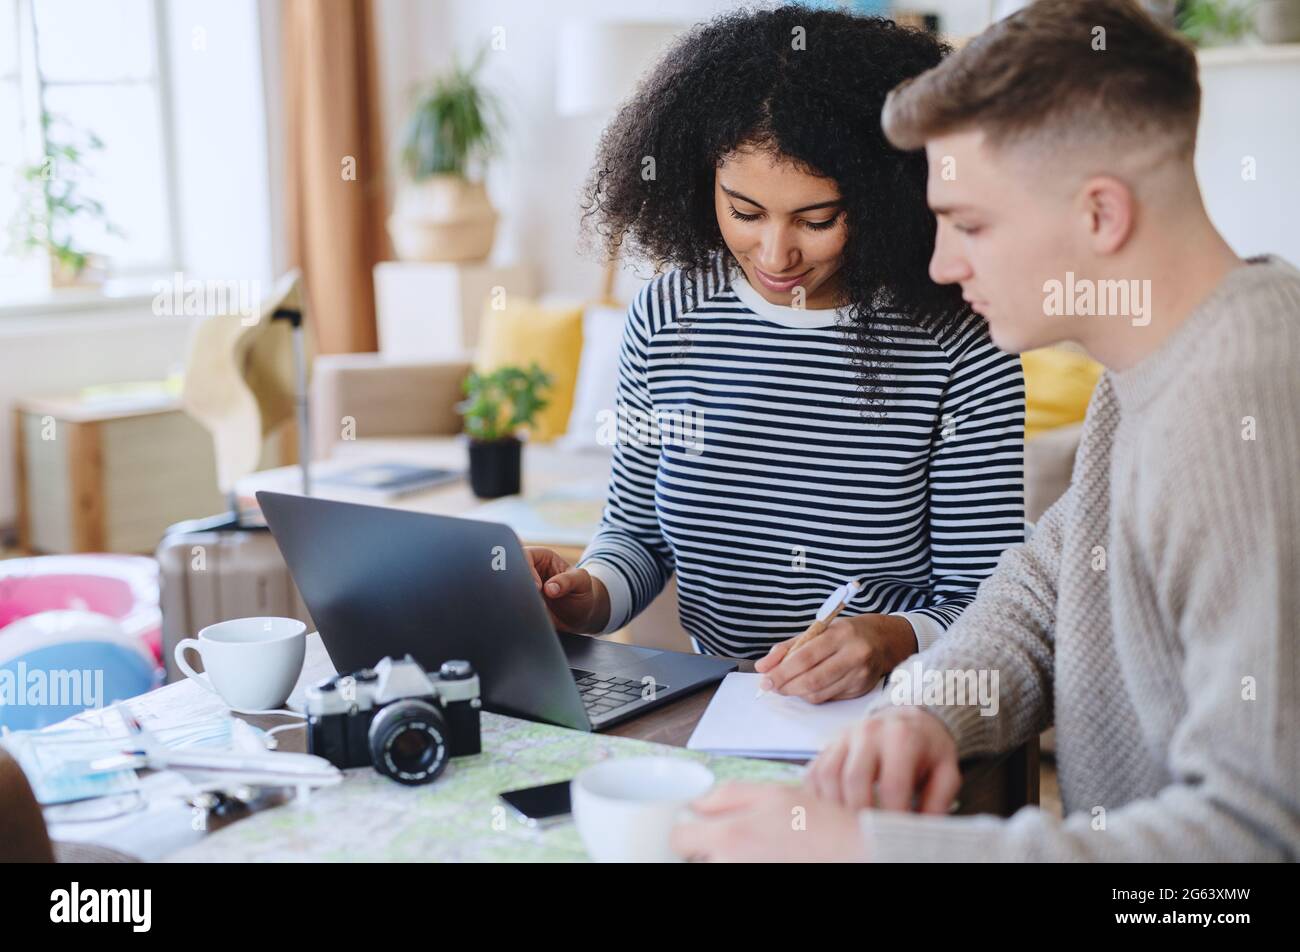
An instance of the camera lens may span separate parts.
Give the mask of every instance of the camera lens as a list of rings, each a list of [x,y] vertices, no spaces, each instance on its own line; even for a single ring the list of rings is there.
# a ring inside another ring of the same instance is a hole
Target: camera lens
[[[427,702],[410,699],[391,703],[377,714],[371,724],[369,734],[372,764],[377,771],[401,783],[415,785],[431,782],[443,771],[448,759],[445,724],[441,713]]]

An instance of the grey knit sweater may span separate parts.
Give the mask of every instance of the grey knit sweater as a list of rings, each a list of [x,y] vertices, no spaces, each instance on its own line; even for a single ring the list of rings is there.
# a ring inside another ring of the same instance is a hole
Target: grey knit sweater
[[[1007,551],[960,620],[919,659],[927,670],[997,670],[1000,706],[996,716],[982,716],[978,706],[928,706],[954,733],[961,756],[1007,751],[1055,723],[1064,821],[1028,807],[1009,820],[938,818],[864,810],[861,827],[876,860],[1295,860],[1300,857],[1300,374],[1300,272],[1272,257],[1235,269],[1156,352],[1129,370],[1104,374],[1089,406],[1071,488],[1041,520],[1029,543]]]

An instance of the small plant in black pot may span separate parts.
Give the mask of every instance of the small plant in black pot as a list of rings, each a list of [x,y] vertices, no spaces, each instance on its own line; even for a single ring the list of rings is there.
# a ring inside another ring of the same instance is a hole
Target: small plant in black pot
[[[521,440],[519,432],[532,425],[536,416],[548,404],[542,394],[551,384],[551,378],[534,362],[527,370],[512,366],[501,367],[489,373],[470,372],[462,386],[467,399],[458,405],[469,438],[470,480],[472,489],[477,497],[487,499],[519,493],[521,486]]]

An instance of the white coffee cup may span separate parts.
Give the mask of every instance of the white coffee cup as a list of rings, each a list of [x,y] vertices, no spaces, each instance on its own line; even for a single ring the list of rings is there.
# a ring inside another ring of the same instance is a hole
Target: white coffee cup
[[[296,619],[267,616],[235,619],[208,626],[200,631],[197,639],[185,638],[174,647],[175,664],[190,678],[218,695],[233,709],[240,711],[279,709],[289,697],[302,671],[305,655],[305,623]],[[188,649],[194,649],[202,657],[204,673],[198,673],[187,662],[185,654]]]
[[[710,770],[695,761],[677,758],[649,756],[611,759],[584,769],[571,782],[572,813],[581,839],[590,857],[597,862],[680,862],[681,858],[672,851],[669,844],[672,827],[688,814],[687,805],[713,787],[714,777]]]

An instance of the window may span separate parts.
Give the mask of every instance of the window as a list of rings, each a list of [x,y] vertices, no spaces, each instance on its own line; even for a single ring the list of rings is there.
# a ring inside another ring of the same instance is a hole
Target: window
[[[52,234],[75,251],[97,254],[113,277],[156,275],[174,268],[171,187],[167,158],[168,138],[163,81],[163,4],[158,0],[0,0],[0,228],[0,278],[16,276],[20,295],[50,287],[52,256],[38,250],[20,261],[16,244],[28,230],[23,210],[36,200],[36,222],[47,222],[40,199],[64,197],[79,210],[56,219]],[[36,170],[36,180],[24,181],[24,174]],[[0,286],[0,298],[12,294]]]

